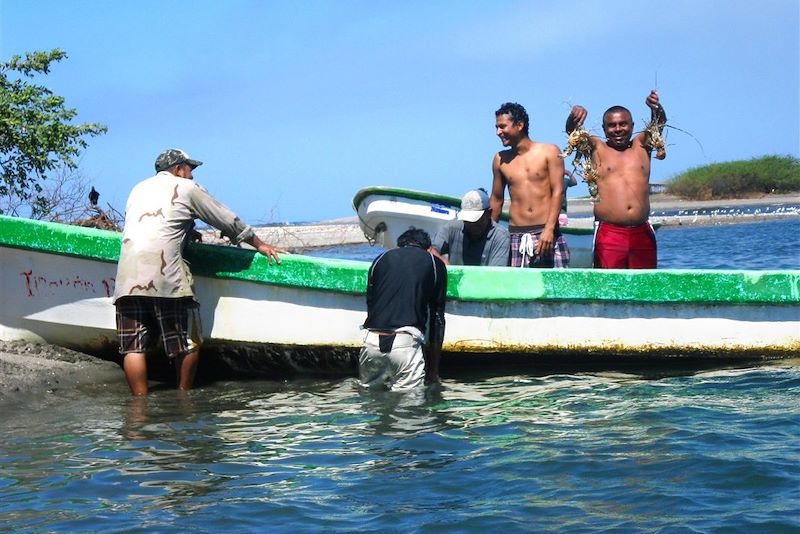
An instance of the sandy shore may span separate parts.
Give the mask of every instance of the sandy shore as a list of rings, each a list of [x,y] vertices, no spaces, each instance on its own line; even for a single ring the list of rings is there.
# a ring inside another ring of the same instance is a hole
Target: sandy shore
[[[663,194],[654,194],[650,196],[651,206],[651,212],[685,210],[712,210],[725,207],[733,208],[747,206],[790,205],[800,204],[800,192],[792,194],[768,195],[757,198],[712,200],[705,201],[685,200],[674,196]],[[569,214],[582,215],[591,215],[593,205],[589,199],[569,199]]]
[[[109,384],[127,390],[123,373],[118,364],[58,346],[18,341],[0,341],[0,400],[11,400],[28,396],[45,394],[68,388],[74,388],[83,384]]]
[[[684,200],[673,196],[662,194],[651,195],[651,221],[665,226],[684,226],[718,224],[734,224],[778,219],[790,217],[800,218],[800,193],[783,195],[770,195],[758,198],[699,201]],[[593,223],[593,203],[588,199],[569,200],[570,223],[575,226],[591,227]],[[745,208],[753,208],[746,211]]]

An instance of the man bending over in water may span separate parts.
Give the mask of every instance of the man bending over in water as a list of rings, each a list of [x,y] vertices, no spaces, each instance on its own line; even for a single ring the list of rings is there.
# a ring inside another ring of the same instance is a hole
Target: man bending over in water
[[[649,191],[650,168],[652,148],[646,145],[646,130],[633,136],[633,120],[629,110],[620,106],[613,106],[604,113],[602,125],[606,141],[592,135],[592,164],[597,173],[598,200],[593,207],[596,223],[594,253],[594,266],[600,268],[657,268],[657,255],[655,234],[648,221],[650,212]],[[662,127],[666,122],[666,114],[654,89],[646,98],[646,105],[651,109],[652,121]],[[567,134],[582,126],[587,115],[587,110],[577,104],[571,110],[566,122]]]
[[[564,165],[556,145],[532,141],[528,136],[529,119],[524,107],[516,103],[505,103],[496,112],[496,134],[507,149],[496,154],[492,162],[493,181],[490,203],[492,220],[498,221],[502,210],[506,185],[510,195],[509,222],[509,232],[511,236],[511,267],[569,267],[569,251],[566,241],[560,232],[558,221],[563,193]]]

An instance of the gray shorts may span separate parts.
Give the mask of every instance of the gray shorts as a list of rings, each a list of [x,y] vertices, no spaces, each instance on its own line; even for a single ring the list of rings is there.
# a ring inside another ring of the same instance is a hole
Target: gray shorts
[[[368,330],[359,357],[359,373],[360,385],[369,389],[399,391],[411,389],[425,384],[425,364],[423,352],[423,338],[404,332],[397,332],[390,347],[384,346],[385,351],[381,349],[381,338],[385,336]]]

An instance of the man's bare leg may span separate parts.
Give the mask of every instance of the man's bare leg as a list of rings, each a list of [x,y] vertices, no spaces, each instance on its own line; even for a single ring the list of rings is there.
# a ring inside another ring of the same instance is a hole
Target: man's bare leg
[[[199,351],[197,350],[176,358],[176,367],[178,387],[181,390],[188,390],[192,388],[199,360]]]
[[[148,394],[147,368],[146,363],[146,353],[129,353],[124,355],[123,364],[123,368],[128,385],[133,395],[139,396]]]

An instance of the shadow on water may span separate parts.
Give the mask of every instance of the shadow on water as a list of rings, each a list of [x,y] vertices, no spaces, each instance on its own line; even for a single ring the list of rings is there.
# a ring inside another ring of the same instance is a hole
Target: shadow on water
[[[508,353],[504,354],[446,353],[441,357],[440,372],[442,378],[469,382],[511,376],[541,377],[564,374],[620,373],[646,379],[685,376],[711,370],[736,369],[798,360],[784,357],[777,358],[757,353],[733,356],[722,354],[581,354],[565,352],[557,354]],[[257,381],[337,380],[357,377],[358,349],[331,350],[326,348],[305,347],[301,349],[284,347],[274,347],[267,350],[241,346],[224,346],[209,344],[202,349],[195,386],[200,387],[226,381],[246,382]],[[148,354],[148,374],[151,381],[151,392],[173,389],[176,384],[176,373],[173,363],[160,352]],[[117,356],[110,358],[100,356],[122,365]]]
[[[524,375],[534,377],[564,374],[624,373],[646,379],[657,379],[676,376],[686,376],[710,370],[736,369],[786,361],[757,354],[745,357],[683,355],[635,355],[601,354],[588,356],[584,354],[537,355],[527,354],[481,354],[447,353],[442,356],[440,370],[441,378],[468,381],[477,381],[499,377]],[[199,369],[197,380],[198,385],[208,384],[221,380],[259,380],[338,379],[357,376],[357,350],[347,353],[339,352],[333,357],[337,365],[328,365],[315,369],[272,364],[262,366],[252,365],[245,369],[230,367],[225,359],[218,358],[214,353],[205,354]],[[169,381],[174,381],[174,373],[170,368],[161,373]],[[326,360],[329,355],[323,352],[315,356],[315,361]]]
[[[559,374],[582,374],[619,373],[633,375],[645,379],[658,379],[668,377],[687,376],[706,371],[750,367],[772,361],[765,357],[756,356],[744,358],[718,357],[711,358],[680,355],[672,355],[655,357],[603,354],[588,356],[581,354],[568,354],[552,356],[533,356],[529,354],[508,354],[492,355],[490,359],[485,355],[453,354],[444,357],[441,366],[442,377],[462,380],[477,381],[504,376],[512,376],[525,375],[533,377],[541,377]]]

